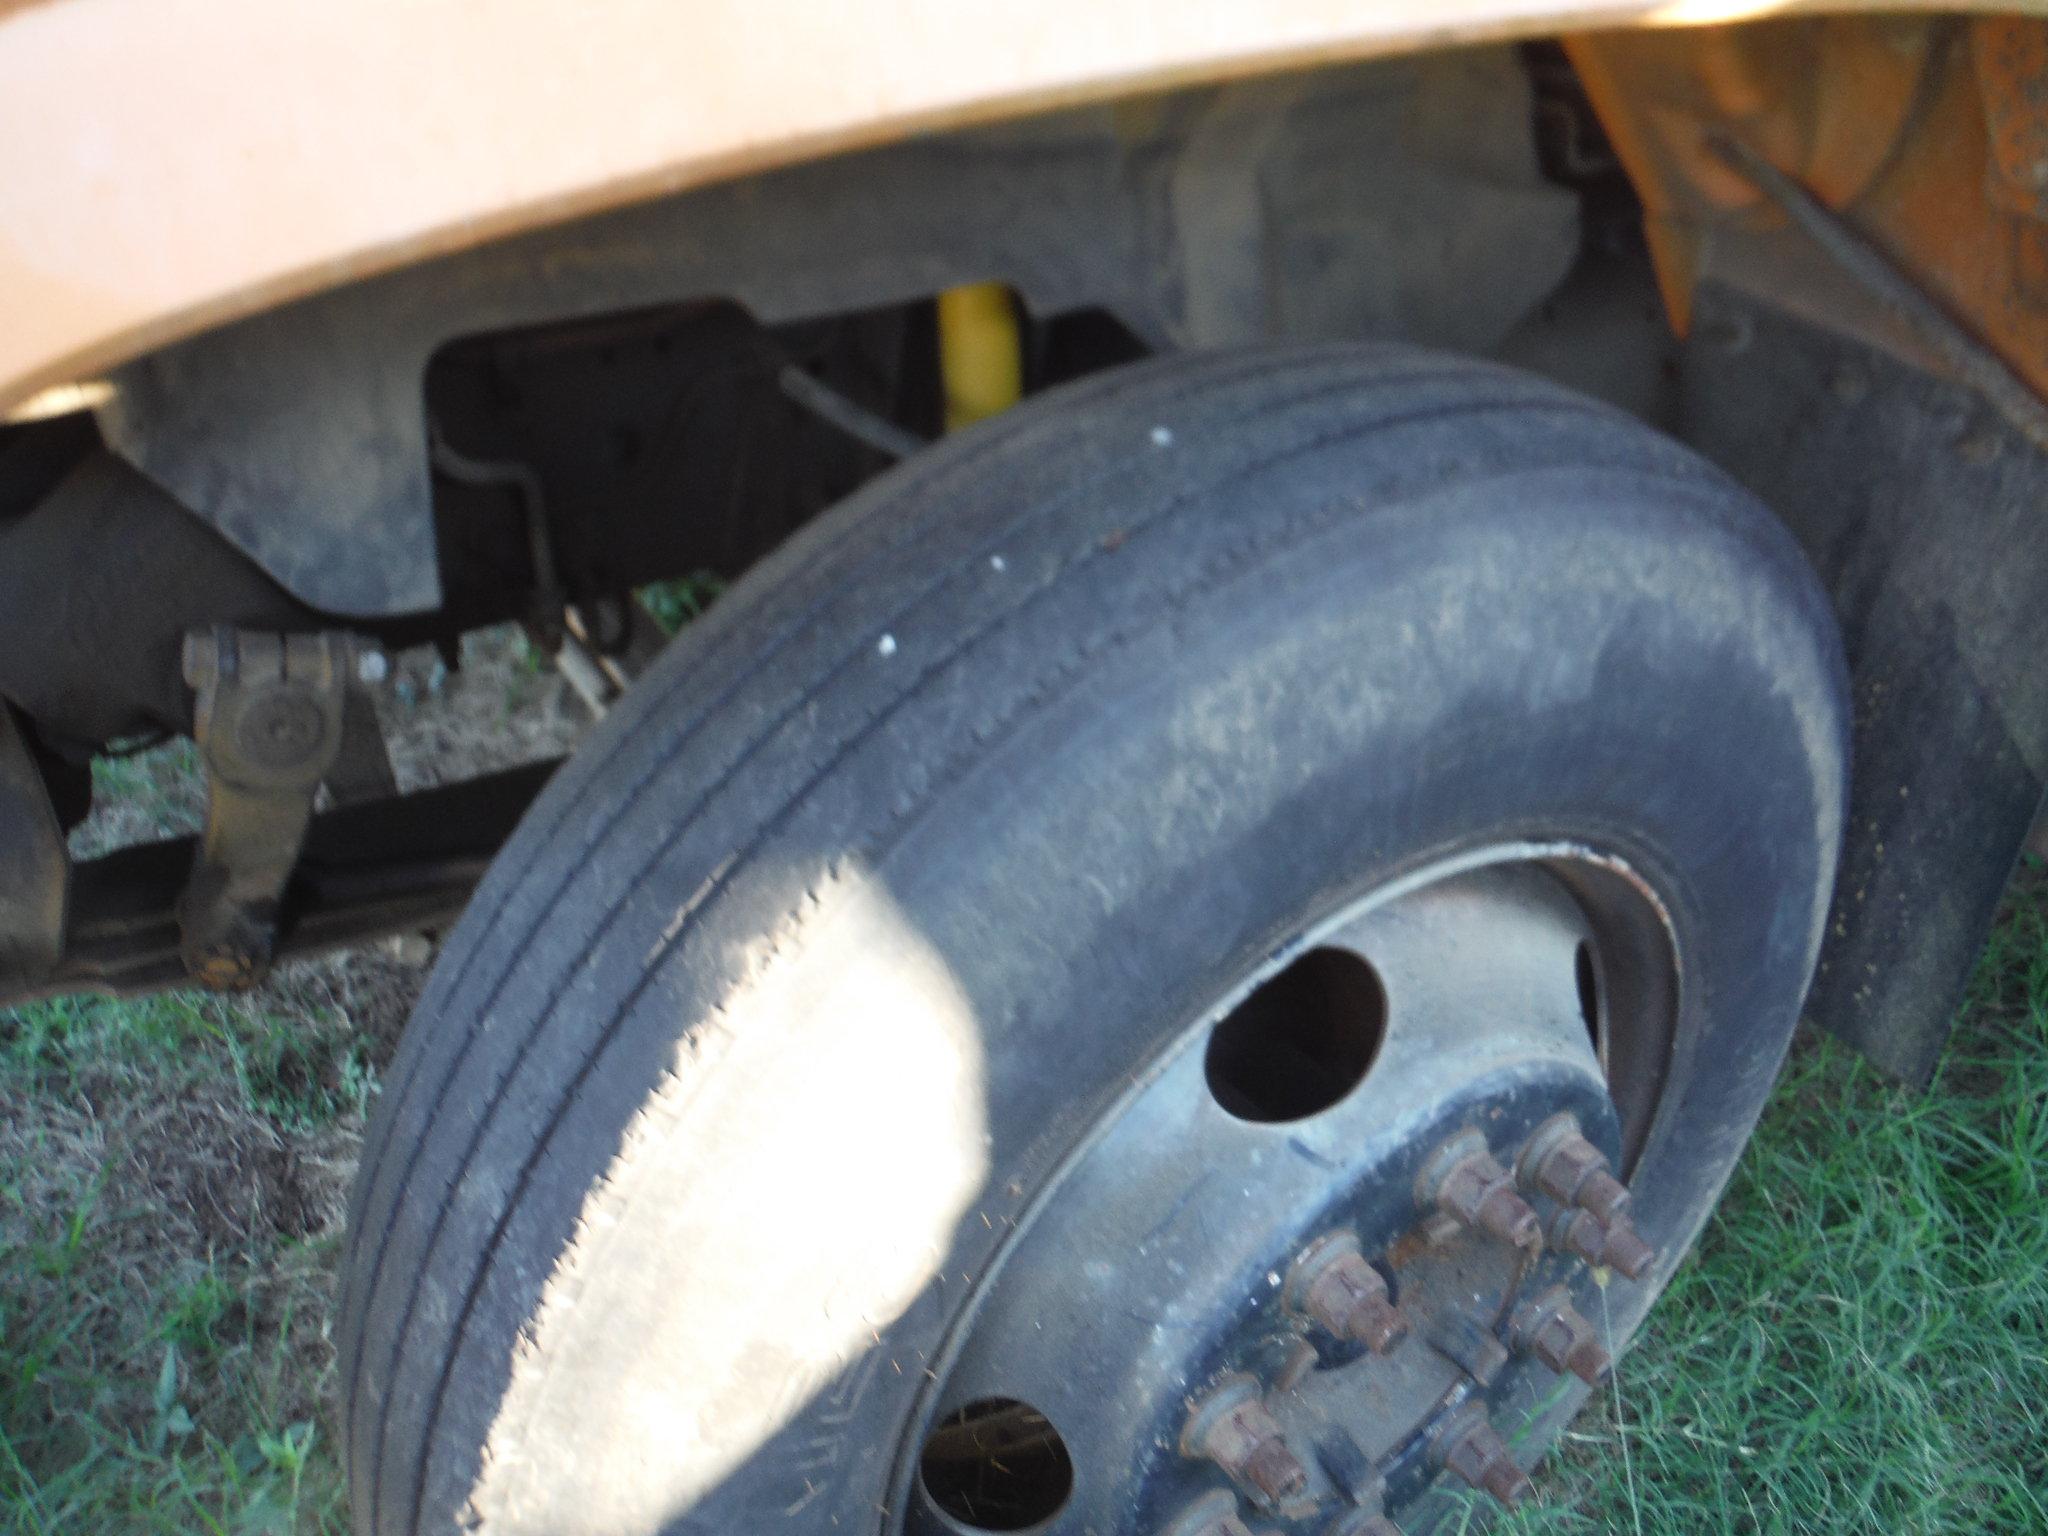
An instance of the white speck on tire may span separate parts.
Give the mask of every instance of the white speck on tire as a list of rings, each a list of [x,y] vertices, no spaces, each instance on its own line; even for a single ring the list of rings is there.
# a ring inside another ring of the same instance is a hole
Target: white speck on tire
[[[897,648],[897,643],[893,635],[884,633],[879,639],[877,645],[877,652],[880,657],[887,658],[893,656]]]
[[[991,569],[999,573],[1006,570],[1006,562],[1003,556],[999,554],[991,555],[989,562]]]
[[[1162,424],[1153,426],[1150,432],[1150,439],[1154,446],[1161,448],[1171,446],[1173,439],[1173,434],[1170,428]]]

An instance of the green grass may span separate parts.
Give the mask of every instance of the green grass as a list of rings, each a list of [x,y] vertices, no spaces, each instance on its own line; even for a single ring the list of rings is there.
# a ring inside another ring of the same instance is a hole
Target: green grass
[[[1802,1043],[1703,1241],[1648,1321],[1612,1392],[1576,1425],[1542,1486],[1543,1505],[1502,1527],[1517,1532],[1915,1533],[2048,1531],[2048,891],[2033,873],[1996,933],[1936,1082],[1925,1096],[1896,1087],[1832,1043]]]
[[[0,1013],[0,1530],[16,1532],[289,1532],[345,1529],[338,1478],[322,1420],[334,1227],[352,1144],[346,1139],[372,1092],[366,1040],[305,976],[246,1001],[177,994],[126,1003],[74,998]],[[311,1169],[327,1147],[337,1168]]]
[[[700,571],[687,576],[655,583],[638,589],[636,596],[665,633],[672,635],[703,613],[727,585],[723,577],[709,571]]]
[[[1977,976],[1968,1008],[1931,1093],[1906,1093],[1827,1043],[1802,1044],[1712,1226],[1622,1366],[1618,1386],[1583,1414],[1539,1480],[1541,1505],[1500,1528],[1529,1533],[2048,1532],[2048,956],[2048,879],[2025,877]],[[315,972],[249,1001],[170,996],[127,1004],[69,1000],[0,1014],[0,1529],[16,1532],[336,1532],[346,1529],[329,1421],[331,1280],[343,1187],[380,1048],[351,1027],[352,993]]]

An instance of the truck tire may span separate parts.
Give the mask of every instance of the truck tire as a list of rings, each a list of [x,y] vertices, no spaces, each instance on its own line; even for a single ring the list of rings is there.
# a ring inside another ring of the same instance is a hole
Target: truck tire
[[[1764,1103],[1816,960],[1846,795],[1845,682],[1831,615],[1798,549],[1765,509],[1684,449],[1612,410],[1506,369],[1393,347],[1258,350],[1141,364],[1053,392],[913,458],[804,530],[683,634],[550,784],[455,931],[386,1080],[354,1196],[339,1347],[355,1529],[371,1533],[1202,1531],[1226,1512],[1304,1532],[1383,1510],[1419,1533],[1461,1478],[1512,1501],[1527,1465],[1601,1365],[1561,1345],[1610,1273],[1601,1350],[1617,1351],[1703,1223]]]

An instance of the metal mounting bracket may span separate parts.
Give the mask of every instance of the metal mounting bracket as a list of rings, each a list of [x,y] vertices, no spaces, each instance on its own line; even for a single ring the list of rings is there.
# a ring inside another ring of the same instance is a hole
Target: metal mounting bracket
[[[283,636],[222,628],[188,635],[183,654],[184,679],[197,693],[194,734],[207,776],[207,813],[195,863],[178,908],[182,958],[191,977],[212,988],[235,989],[253,986],[267,972],[274,951],[280,908],[313,812],[316,792],[341,757],[349,692],[375,650],[342,632]]]

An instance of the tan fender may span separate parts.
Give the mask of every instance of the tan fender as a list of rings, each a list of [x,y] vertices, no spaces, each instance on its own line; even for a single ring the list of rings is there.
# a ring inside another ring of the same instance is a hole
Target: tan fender
[[[121,0],[0,0],[0,410],[210,325],[426,256],[667,191],[903,135],[1061,104],[1305,63],[1571,29],[1707,21],[1793,9],[1906,9],[1890,0],[1828,7],[1746,0],[1012,0]]]

